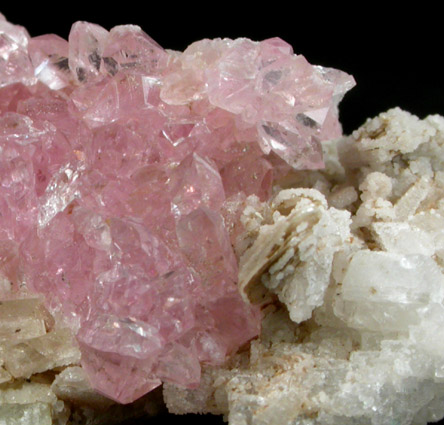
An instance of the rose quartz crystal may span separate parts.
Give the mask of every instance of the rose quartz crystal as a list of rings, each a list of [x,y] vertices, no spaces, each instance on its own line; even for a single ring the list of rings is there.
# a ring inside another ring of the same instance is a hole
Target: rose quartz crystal
[[[259,333],[260,313],[243,302],[236,287],[238,267],[225,223],[237,214],[229,209],[251,193],[264,200],[270,196],[275,165],[301,169],[322,168],[321,141],[341,135],[336,106],[345,92],[354,85],[353,78],[339,71],[310,65],[303,56],[293,54],[291,46],[278,38],[255,42],[245,39],[202,40],[191,45],[183,53],[166,51],[135,25],[118,26],[109,31],[95,24],[75,22],[67,41],[53,34],[31,38],[24,28],[9,23],[0,15],[0,253],[0,278],[9,280],[15,288],[24,287],[45,294],[48,307],[74,329],[82,352],[82,363],[95,389],[122,403],[130,402],[166,381],[191,388],[199,384],[201,363],[218,364]]]

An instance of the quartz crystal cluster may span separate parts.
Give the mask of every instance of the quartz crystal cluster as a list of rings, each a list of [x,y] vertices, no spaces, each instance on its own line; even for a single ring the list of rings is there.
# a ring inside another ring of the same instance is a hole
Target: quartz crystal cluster
[[[234,248],[246,243],[242,212],[252,196],[263,209],[278,181],[294,170],[314,170],[324,167],[321,142],[341,136],[336,108],[344,93],[354,85],[353,78],[340,71],[310,65],[303,56],[294,54],[290,45],[277,38],[256,42],[246,39],[203,40],[190,45],[183,53],[165,50],[135,25],[116,26],[109,31],[95,24],[75,22],[67,41],[55,35],[30,36],[24,28],[12,24],[0,14],[0,293],[6,304],[0,304],[0,339],[0,380],[20,386],[33,375],[79,363],[95,391],[121,403],[132,402],[165,382],[185,388],[199,387],[202,365],[216,367],[261,332],[261,304],[249,304],[249,296],[258,291],[258,276],[264,271],[264,287],[288,306],[293,321],[308,319],[313,309],[321,307],[328,285],[332,258],[349,239],[347,213],[329,210],[324,199],[315,192],[303,196],[285,220],[287,198],[275,198],[271,233],[280,232],[279,244],[295,230],[298,236],[277,250],[273,239],[264,251],[259,244],[269,236],[259,227],[257,239],[241,260],[241,273]],[[429,292],[415,290],[412,276],[411,283],[415,309],[404,309],[411,321],[418,316]],[[28,416],[55,405],[32,398]],[[57,379],[80,380],[79,369],[65,369]],[[413,252],[412,268],[421,262],[432,274],[439,271]],[[321,241],[298,245],[314,228]],[[383,260],[403,265],[401,253]],[[58,326],[46,324],[43,308]],[[355,268],[367,259],[354,257]],[[287,264],[291,264],[297,277],[289,275]],[[381,227],[381,235],[397,230]],[[375,264],[380,258],[367,253]],[[311,276],[313,266],[318,276]]]

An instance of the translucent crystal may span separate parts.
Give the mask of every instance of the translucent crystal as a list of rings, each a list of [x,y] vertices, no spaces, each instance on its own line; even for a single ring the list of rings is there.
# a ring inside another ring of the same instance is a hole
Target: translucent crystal
[[[23,298],[25,299],[2,300],[0,303],[0,343],[15,342],[41,336],[46,334],[45,315],[42,306],[42,298]]]
[[[23,340],[4,343],[2,367],[16,379],[77,362],[78,352],[65,327],[74,332],[82,354],[82,366],[95,390],[119,402],[130,403],[165,381],[194,388],[199,384],[202,363],[219,365],[260,332],[260,310],[245,303],[238,291],[238,261],[234,252],[228,222],[240,229],[239,214],[229,214],[229,205],[252,194],[265,201],[270,197],[275,177],[291,170],[323,167],[321,142],[340,135],[336,104],[355,81],[345,73],[313,66],[280,38],[257,42],[246,39],[203,40],[192,44],[182,53],[165,50],[134,24],[106,29],[88,22],[75,22],[67,40],[51,34],[31,38],[25,30],[1,18],[0,25],[0,281],[14,290],[26,288],[44,295],[47,308],[63,323],[46,333],[41,320],[9,311],[0,322],[0,338],[22,323]]]
[[[33,84],[35,81],[32,65],[28,55],[27,49],[30,37],[27,31],[22,27],[14,25],[5,20],[0,19],[0,87],[17,82],[22,82],[26,84]]]
[[[94,391],[89,384],[87,377],[83,369],[79,365],[65,368],[60,374],[57,375],[52,384],[51,389],[56,394],[59,399],[70,401],[83,406],[88,406],[104,408],[110,406],[112,402]]]
[[[78,363],[80,360],[80,354],[77,348],[73,343],[71,334],[68,329],[64,329],[51,332],[39,338],[34,338],[15,344],[6,344],[3,353],[5,364],[5,368],[16,378],[29,378],[32,374],[52,369],[56,367],[65,366]]]
[[[50,34],[31,38],[28,49],[35,75],[39,80],[50,88],[56,90],[64,88],[70,84],[71,75],[69,71],[69,61],[68,63],[69,47],[67,41],[54,34]]]

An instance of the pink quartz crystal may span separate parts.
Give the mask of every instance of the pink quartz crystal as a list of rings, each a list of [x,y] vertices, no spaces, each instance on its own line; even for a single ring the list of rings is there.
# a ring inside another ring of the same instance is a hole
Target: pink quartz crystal
[[[238,267],[229,230],[235,226],[244,197],[254,194],[262,200],[270,198],[275,164],[280,168],[312,169],[323,167],[321,141],[341,135],[336,104],[354,84],[353,78],[340,71],[311,66],[302,55],[294,55],[291,46],[278,38],[257,42],[246,39],[203,40],[190,45],[183,53],[166,51],[135,25],[117,26],[109,32],[97,25],[79,21],[73,25],[68,42],[53,34],[31,38],[23,28],[12,24],[0,16],[0,278],[10,279],[16,289],[22,286],[44,294],[48,307],[72,328],[81,347],[83,366],[96,390],[122,403],[133,401],[165,381],[191,388],[199,384],[201,363],[218,364],[259,333],[260,312],[244,304],[236,287]]]

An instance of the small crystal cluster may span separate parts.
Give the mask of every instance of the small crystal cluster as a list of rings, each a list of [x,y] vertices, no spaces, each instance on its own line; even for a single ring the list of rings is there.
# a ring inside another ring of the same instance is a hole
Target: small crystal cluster
[[[316,169],[323,166],[321,141],[341,136],[336,107],[345,92],[355,84],[351,77],[339,71],[310,65],[303,56],[293,54],[291,46],[277,38],[256,42],[245,39],[202,40],[189,46],[183,53],[164,50],[137,26],[117,26],[110,30],[85,22],[74,23],[67,42],[54,34],[31,38],[24,28],[11,24],[0,15],[0,290],[6,293],[27,289],[44,295],[47,308],[63,325],[74,332],[81,351],[81,363],[96,391],[125,404],[132,401],[166,381],[190,388],[200,385],[201,364],[217,365],[260,332],[260,309],[245,303],[237,288],[238,264],[232,245],[242,230],[239,219],[246,197],[252,195],[264,202],[270,197],[274,180],[292,169]],[[6,362],[4,374],[12,372]]]

